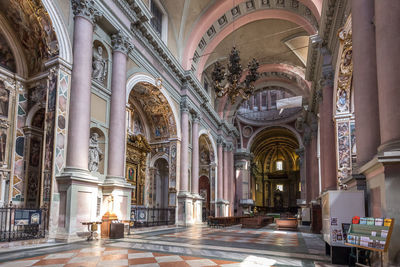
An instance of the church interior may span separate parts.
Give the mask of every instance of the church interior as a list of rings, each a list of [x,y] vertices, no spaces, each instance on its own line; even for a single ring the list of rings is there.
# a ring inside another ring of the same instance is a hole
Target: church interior
[[[398,107],[400,76],[396,67],[400,57],[400,1],[364,0],[0,0],[0,266],[336,266],[400,266],[400,211],[400,111]]]

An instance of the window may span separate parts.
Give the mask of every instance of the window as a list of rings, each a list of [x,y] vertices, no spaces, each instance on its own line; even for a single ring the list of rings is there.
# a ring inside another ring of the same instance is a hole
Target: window
[[[153,18],[151,20],[151,24],[156,31],[160,36],[161,38],[162,30],[162,26],[163,14],[162,12],[155,2],[156,1],[151,1],[150,10],[151,8],[151,13],[153,14]]]
[[[276,190],[279,191],[283,191],[283,184],[277,184],[276,186]]]
[[[282,171],[283,169],[283,162],[281,161],[276,161],[276,170],[278,171]]]

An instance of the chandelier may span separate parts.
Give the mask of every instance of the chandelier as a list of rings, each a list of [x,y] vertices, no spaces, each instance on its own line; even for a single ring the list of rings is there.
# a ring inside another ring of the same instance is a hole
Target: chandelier
[[[241,96],[242,98],[247,100],[253,94],[255,81],[259,78],[259,73],[257,72],[259,64],[254,57],[248,64],[248,72],[244,80],[242,82],[241,79],[243,70],[240,61],[239,52],[234,45],[229,57],[229,62],[227,66],[228,71],[225,73],[225,68],[218,62],[215,63],[213,73],[212,71],[211,75],[213,82],[213,86],[216,93],[217,97],[222,97],[228,95],[233,105],[235,103],[236,97]],[[226,81],[227,80],[225,84],[222,84],[226,77]]]

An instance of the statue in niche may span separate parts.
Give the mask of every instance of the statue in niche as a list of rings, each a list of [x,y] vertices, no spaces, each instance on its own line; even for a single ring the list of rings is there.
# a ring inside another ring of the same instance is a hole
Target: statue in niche
[[[102,83],[104,82],[107,72],[107,63],[106,59],[103,58],[103,50],[102,46],[98,46],[97,49],[98,50],[94,50],[93,55],[93,61],[92,66],[93,70],[92,74],[92,78]]]
[[[4,83],[1,83],[0,86],[0,116],[4,116],[7,117],[8,115],[9,98],[9,94],[8,90],[4,88]]]
[[[102,159],[103,153],[99,146],[99,142],[98,139],[99,135],[96,133],[92,133],[90,137],[89,144],[89,163],[88,167],[89,171],[93,172],[97,172],[98,170],[100,160]]]

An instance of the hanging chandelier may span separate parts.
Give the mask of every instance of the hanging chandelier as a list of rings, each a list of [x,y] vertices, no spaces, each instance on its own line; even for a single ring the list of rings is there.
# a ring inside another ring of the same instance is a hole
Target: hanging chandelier
[[[225,68],[218,62],[215,63],[213,73],[212,71],[211,75],[213,82],[213,86],[216,93],[217,97],[222,97],[228,95],[230,99],[232,104],[234,104],[238,96],[241,96],[242,98],[247,100],[253,94],[255,81],[260,77],[259,73],[257,72],[259,65],[258,61],[254,57],[248,64],[248,72],[244,80],[242,82],[241,79],[243,70],[240,61],[239,51],[233,45],[229,58],[229,62],[227,66],[228,71],[225,73]],[[226,77],[226,81],[227,80],[225,84],[222,84]]]

